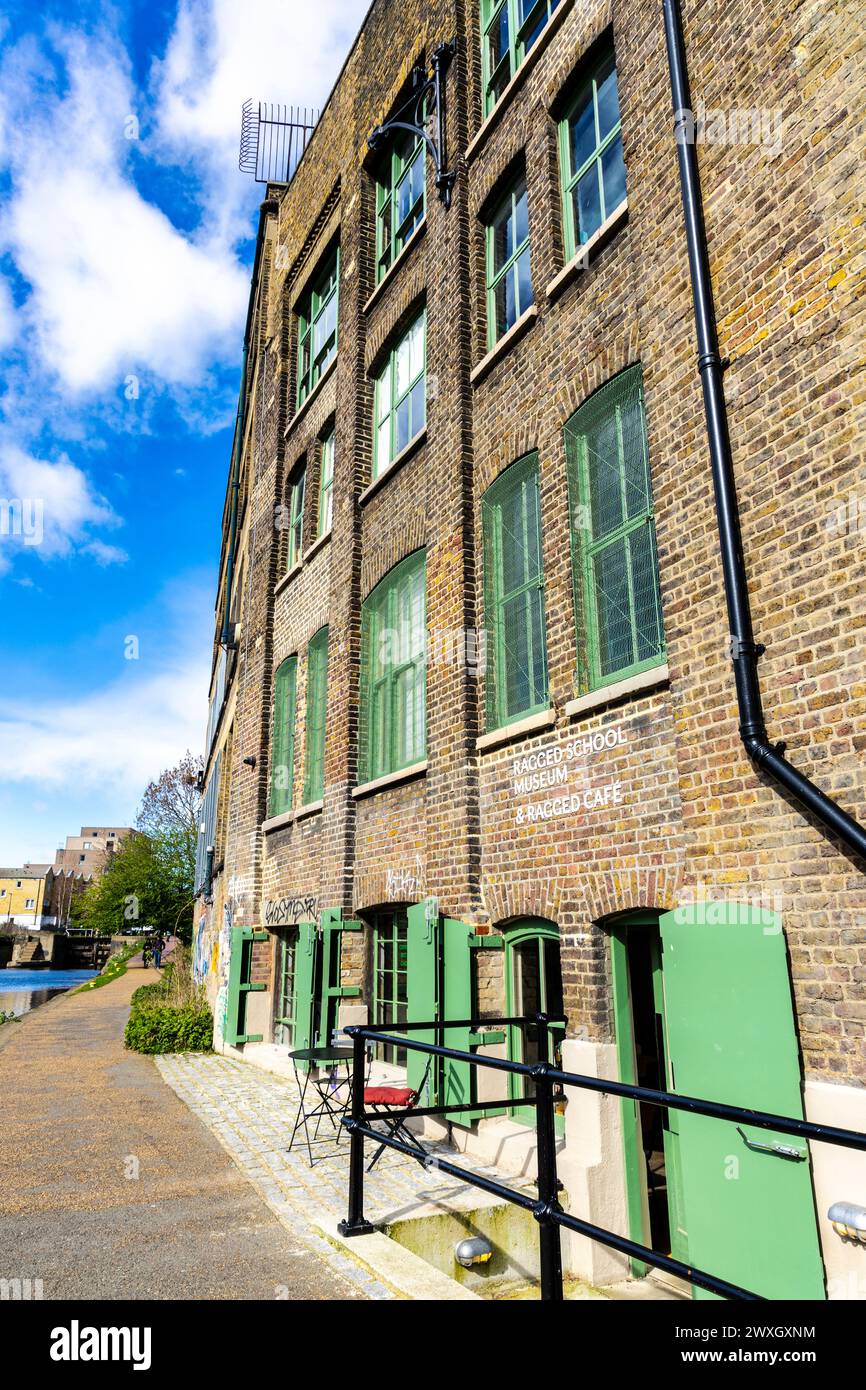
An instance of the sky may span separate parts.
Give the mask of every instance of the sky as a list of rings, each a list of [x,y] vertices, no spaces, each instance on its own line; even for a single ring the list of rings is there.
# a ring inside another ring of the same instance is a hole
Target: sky
[[[0,22],[0,500],[0,596],[0,865],[53,861],[56,848],[83,825],[131,825],[146,783],[204,741],[220,536],[257,216],[264,189],[237,169],[241,108],[246,98],[321,108],[360,25],[369,0],[152,0],[119,4],[6,2]]]

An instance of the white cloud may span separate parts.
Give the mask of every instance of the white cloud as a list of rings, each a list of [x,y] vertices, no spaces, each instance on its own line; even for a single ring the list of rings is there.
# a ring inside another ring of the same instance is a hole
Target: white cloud
[[[187,748],[200,748],[203,738],[208,668],[206,659],[191,659],[151,675],[131,662],[121,678],[97,691],[69,701],[31,699],[25,704],[11,705],[0,699],[0,744],[3,748],[3,782],[44,794],[46,789],[75,787],[94,796],[96,807],[103,800],[122,795],[131,807],[137,804],[144,786],[164,768],[175,764]]]
[[[33,457],[12,443],[4,441],[0,443],[0,499],[3,503],[0,524],[0,571],[13,550],[31,549],[44,560],[67,556],[77,548],[92,553],[100,564],[114,563],[126,559],[125,553],[117,547],[108,545],[91,534],[94,529],[117,528],[123,523],[105,499],[94,491],[86,474],[64,454],[52,462]]]
[[[152,375],[169,385],[192,386],[213,361],[228,357],[234,350],[247,292],[247,277],[227,243],[184,235],[161,210],[141,196],[130,175],[138,144],[126,138],[127,118],[137,107],[125,53],[111,38],[52,31],[53,54],[27,41],[13,50],[3,63],[0,120],[5,125],[12,189],[3,221],[4,241],[32,292],[19,313],[27,320],[42,361],[72,394],[114,386],[128,374]],[[68,84],[58,97],[39,89],[49,57],[62,68]],[[45,171],[50,169],[50,199],[46,201]]]
[[[17,334],[17,328],[16,313],[10,288],[5,280],[0,279],[0,350],[4,350],[12,344]]]
[[[368,8],[370,0],[319,0],[314,4],[287,3],[280,0],[179,0],[176,23],[163,60],[154,65],[153,83],[159,141],[166,155],[179,163],[207,161],[210,172],[201,189],[224,236],[237,236],[239,215],[247,219],[250,202],[250,176],[237,174],[237,163],[242,103],[248,98],[316,110],[323,106]]]

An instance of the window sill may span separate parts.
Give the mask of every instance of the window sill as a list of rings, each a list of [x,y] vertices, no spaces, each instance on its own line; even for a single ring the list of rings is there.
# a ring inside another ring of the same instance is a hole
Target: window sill
[[[316,539],[303,555],[303,563],[308,563],[325,545],[331,538],[331,529],[330,529]]]
[[[565,706],[565,715],[570,718],[586,713],[632,695],[646,692],[669,683],[669,666],[665,663],[626,679],[601,688],[569,702]]]
[[[358,799],[374,794],[393,786],[419,778],[426,775],[428,765],[426,760],[420,762],[355,787],[351,794],[353,798]]]
[[[358,500],[360,506],[365,505],[368,500],[377,493],[382,486],[392,477],[426,440],[427,436],[427,428],[426,424],[419,432],[395,457],[385,470],[374,479],[361,493]]]
[[[274,587],[274,596],[279,595],[300,572],[303,565],[303,560],[299,559],[287,573],[278,581]]]
[[[295,813],[292,809],[278,815],[270,817],[265,820],[261,823],[261,831],[266,835],[273,832],[291,825],[295,817]]]
[[[488,751],[511,742],[517,741],[535,732],[552,727],[556,720],[556,708],[550,708],[492,731],[476,739],[476,749],[480,752]]]
[[[492,368],[514,345],[528,330],[536,320],[538,313],[537,305],[533,302],[471,371],[470,382],[474,387],[485,377]]]
[[[465,157],[468,165],[474,160],[492,131],[499,122],[515,94],[535,66],[573,7],[573,0],[562,0],[543,31],[536,43],[517,70],[492,110],[482,123],[475,135],[466,148]]]
[[[298,808],[294,813],[294,820],[297,822],[315,815],[321,813],[323,808],[323,798],[318,800],[308,803]]]
[[[366,315],[377,303],[404,264],[412,250],[421,239],[426,231],[427,225],[426,214],[410,239],[404,246],[382,279],[377,285],[363,306],[362,313]]]
[[[325,384],[329,380],[335,369],[339,358],[339,353],[337,352],[302,405],[298,407],[284,431],[284,438],[288,438],[302,417],[307,413],[313,402],[317,399]]]
[[[582,271],[589,270],[589,259],[599,253],[616,232],[628,219],[628,202],[626,198],[614,212],[567,263],[547,286],[545,292],[546,299],[551,302]]]

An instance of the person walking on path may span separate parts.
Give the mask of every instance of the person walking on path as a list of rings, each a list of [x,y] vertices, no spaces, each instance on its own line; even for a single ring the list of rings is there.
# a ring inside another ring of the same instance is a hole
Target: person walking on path
[[[156,969],[161,969],[161,963],[162,953],[165,946],[165,941],[158,935],[153,944],[154,965]]]

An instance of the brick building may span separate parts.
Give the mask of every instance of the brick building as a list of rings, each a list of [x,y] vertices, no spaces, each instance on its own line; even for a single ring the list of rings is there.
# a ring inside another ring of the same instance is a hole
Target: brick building
[[[741,742],[700,381],[662,15],[655,0],[431,0],[375,0],[291,183],[268,187],[260,217],[236,436],[225,506],[198,877],[196,968],[214,1000],[224,1048],[269,1066],[350,1019],[533,1012],[568,1016],[561,1052],[566,1067],[866,1130],[866,891],[862,862],[749,759]],[[863,394],[857,297],[864,239],[855,194],[859,142],[855,34],[838,7],[793,0],[780,7],[686,0],[684,18],[707,231],[745,553],[767,722],[795,765],[854,817],[863,801],[866,686],[863,661]],[[865,1297],[862,1251],[842,1241],[825,1219],[833,1200],[866,1201],[858,1158],[820,1144],[802,1164],[759,1156],[734,1134],[651,1117],[599,1095],[573,1092],[564,1111],[561,1171],[571,1209],[776,1296]],[[445,41],[455,46],[444,72],[444,160],[405,129],[367,138],[406,107]],[[520,1166],[530,1151],[527,1109],[515,1093],[505,1115],[452,1117],[452,1140]],[[572,1237],[569,1265],[597,1282],[622,1276],[620,1257]],[[534,1039],[482,1029],[450,1041],[532,1058]],[[477,1098],[469,1068],[452,1067],[427,1086],[452,1101]]]

